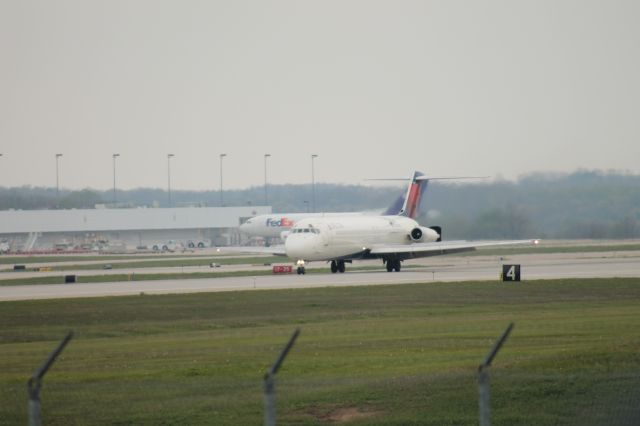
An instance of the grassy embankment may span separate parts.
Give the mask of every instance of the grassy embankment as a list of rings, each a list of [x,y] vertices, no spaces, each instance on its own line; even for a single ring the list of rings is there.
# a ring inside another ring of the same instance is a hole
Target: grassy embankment
[[[146,260],[114,263],[108,262],[56,265],[54,262],[45,268],[51,271],[103,270],[108,264],[110,269],[130,269],[172,267],[191,267],[195,266],[204,267],[208,267],[213,263],[220,265],[261,265],[275,263],[292,263],[288,258],[281,256],[232,257],[211,257],[192,258],[187,257],[181,258]],[[26,267],[25,271],[36,271],[40,268],[32,267]],[[9,269],[4,272],[15,272]]]
[[[476,368],[497,336],[513,320],[517,326],[492,367],[492,412],[495,425],[619,424],[622,420],[639,419],[640,331],[640,279],[526,281],[517,285],[479,282],[266,291],[11,302],[0,302],[0,401],[0,424],[26,424],[26,379],[69,328],[77,335],[46,377],[42,397],[45,424],[260,424],[262,420],[261,378],[296,326],[302,329],[301,335],[278,377],[278,416],[281,424],[318,424],[351,417],[355,424],[469,424],[477,424]]]
[[[147,260],[178,257],[185,258],[196,258],[211,257],[211,254],[177,253],[138,254],[124,254],[114,255],[110,254],[92,255],[68,255],[61,253],[57,255],[30,255],[26,256],[18,255],[0,255],[0,265],[13,264],[50,263],[81,261],[92,261],[108,263],[113,261],[134,259],[143,260]]]

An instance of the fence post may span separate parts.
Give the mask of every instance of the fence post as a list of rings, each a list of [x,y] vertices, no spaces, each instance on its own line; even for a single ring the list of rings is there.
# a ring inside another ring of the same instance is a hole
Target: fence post
[[[57,357],[62,351],[71,339],[74,333],[71,330],[60,343],[54,351],[53,350],[45,361],[34,373],[29,379],[27,385],[29,398],[28,411],[29,420],[28,421],[29,426],[41,426],[40,403],[40,399],[39,395],[41,390],[43,377],[52,365]]]
[[[490,407],[490,378],[488,369],[497,353],[505,342],[515,324],[511,322],[507,328],[496,342],[487,355],[483,363],[479,365],[478,370],[479,411],[479,422],[480,426],[491,426]]]
[[[275,362],[267,372],[264,377],[264,387],[265,413],[264,424],[267,426],[275,426],[276,422],[275,393],[275,376],[286,356],[300,333],[300,329],[296,329],[288,342],[279,355]]]

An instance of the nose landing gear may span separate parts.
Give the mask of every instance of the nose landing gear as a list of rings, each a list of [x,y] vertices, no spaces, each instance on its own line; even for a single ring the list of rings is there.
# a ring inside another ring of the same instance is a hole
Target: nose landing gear
[[[304,275],[306,272],[305,268],[305,264],[304,260],[298,260],[296,264],[297,266],[297,267],[296,271],[298,275]]]

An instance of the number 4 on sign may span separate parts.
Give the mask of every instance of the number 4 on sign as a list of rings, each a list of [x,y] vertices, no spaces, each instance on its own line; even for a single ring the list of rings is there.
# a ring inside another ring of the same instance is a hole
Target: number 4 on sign
[[[503,281],[520,281],[520,265],[503,265],[502,273],[502,277]]]

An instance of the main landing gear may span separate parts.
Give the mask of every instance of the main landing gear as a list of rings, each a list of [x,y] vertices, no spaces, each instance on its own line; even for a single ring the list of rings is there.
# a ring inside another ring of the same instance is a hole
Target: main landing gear
[[[401,261],[399,260],[392,259],[388,259],[384,262],[386,263],[386,268],[387,272],[391,272],[395,270],[396,272],[400,272],[401,268]]]
[[[344,260],[340,260],[336,261],[337,260],[332,260],[330,264],[332,274],[333,273],[339,272],[344,274],[345,270],[345,264]]]

